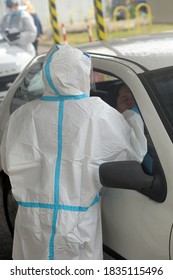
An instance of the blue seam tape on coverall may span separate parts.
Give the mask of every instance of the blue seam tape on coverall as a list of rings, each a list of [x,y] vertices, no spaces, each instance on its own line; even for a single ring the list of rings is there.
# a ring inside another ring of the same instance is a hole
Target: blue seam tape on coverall
[[[56,87],[55,87],[50,74],[50,63],[55,52],[56,52],[58,48],[56,45],[57,49],[52,52],[48,58],[48,59],[45,65],[45,75],[47,78],[49,85],[58,97],[60,95]]]
[[[62,152],[62,131],[63,115],[64,105],[64,101],[60,101],[59,104],[58,126],[58,140],[57,138],[58,144],[58,152],[57,157],[55,170],[54,185],[54,205],[57,205],[59,201],[59,191],[60,173],[60,168]],[[52,260],[54,259],[54,242],[56,231],[56,225],[58,214],[58,209],[54,209],[53,215],[52,226],[52,232],[50,240],[49,249],[49,259]]]
[[[53,211],[52,226],[52,232],[50,237],[49,246],[49,260],[53,260],[54,258],[54,244],[56,232],[56,225],[58,217],[58,210],[77,211],[83,212],[88,210],[90,207],[99,202],[99,196],[96,196],[95,198],[89,207],[75,206],[63,205],[59,205],[59,193],[60,171],[61,166],[62,148],[62,127],[63,123],[64,101],[67,100],[74,100],[79,99],[86,98],[90,95],[86,94],[83,94],[75,96],[62,96],[55,87],[50,74],[50,63],[53,56],[53,54],[58,50],[55,50],[55,51],[51,53],[49,57],[45,66],[45,72],[49,85],[55,93],[58,96],[44,96],[40,99],[46,101],[58,101],[59,110],[58,117],[58,147],[56,163],[55,169],[54,186],[54,204],[49,204],[30,202],[19,202],[17,203],[21,206],[35,208],[35,207],[42,208],[52,209]],[[55,47],[58,49],[58,46]]]
[[[64,100],[77,100],[89,97],[89,94],[85,94],[84,92],[84,94],[73,96],[61,96],[63,95],[59,96],[42,96],[40,99],[44,101],[51,102],[59,101]]]
[[[58,144],[58,152],[57,156],[55,169],[54,186],[54,205],[58,204],[59,198],[59,189],[60,171],[60,167],[62,151],[62,129],[63,115],[64,105],[64,101],[61,100],[58,105],[59,107],[59,111],[58,118],[57,123],[58,121],[58,140],[57,138]],[[56,225],[58,214],[58,209],[54,209],[53,213],[52,224],[52,231],[49,244],[49,259],[52,260],[54,259],[54,242],[56,231]],[[45,75],[47,78],[49,85],[57,96],[59,96],[59,93],[54,84],[51,78],[50,69],[50,64],[53,56],[55,52],[59,49],[56,45],[56,50],[50,54],[50,55],[45,66]]]
[[[17,201],[18,205],[23,206],[21,207],[35,208],[52,209],[56,209],[69,211],[84,212],[88,210],[88,209],[94,205],[99,202],[100,198],[99,194],[98,196],[97,194],[93,201],[90,205],[91,206],[86,207],[82,206],[73,206],[60,204],[54,205],[56,204],[48,204],[36,202],[27,202]]]

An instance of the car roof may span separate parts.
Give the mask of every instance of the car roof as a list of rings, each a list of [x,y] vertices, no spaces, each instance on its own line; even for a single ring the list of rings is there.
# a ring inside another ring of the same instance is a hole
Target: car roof
[[[114,57],[124,59],[128,59],[132,61],[141,65],[147,70],[153,70],[173,66],[173,32],[164,33],[148,35],[144,35],[127,38],[120,39],[116,39],[109,41],[100,41],[87,44],[80,46],[80,49],[87,52],[92,53],[102,54],[114,56]]]

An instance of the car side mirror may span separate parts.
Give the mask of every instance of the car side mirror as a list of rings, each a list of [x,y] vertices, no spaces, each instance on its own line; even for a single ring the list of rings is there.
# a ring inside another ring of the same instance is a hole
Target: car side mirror
[[[163,177],[158,175],[154,176],[147,175],[144,171],[140,163],[136,161],[118,161],[116,162],[110,162],[101,164],[99,168],[100,183],[105,187],[112,188],[128,189],[137,191],[150,198],[158,202],[162,202],[165,200],[167,191],[163,186]]]

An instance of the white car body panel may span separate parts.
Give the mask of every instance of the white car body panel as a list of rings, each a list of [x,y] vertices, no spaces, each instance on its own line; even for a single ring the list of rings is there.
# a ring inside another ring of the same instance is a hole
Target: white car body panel
[[[102,208],[103,234],[104,244],[122,256],[127,259],[141,259],[145,260],[156,259],[173,259],[173,237],[172,233],[173,219],[173,181],[172,177],[173,155],[173,145],[169,135],[144,86],[138,76],[145,71],[142,67],[129,61],[124,60],[117,57],[107,57],[99,55],[98,53],[110,54],[111,56],[114,54],[112,48],[105,50],[106,45],[102,46],[98,44],[81,46],[81,49],[93,53],[93,68],[100,70],[120,78],[127,84],[133,93],[140,110],[141,114],[149,133],[155,148],[163,170],[167,184],[167,193],[166,198],[163,202],[159,203],[136,191],[102,187]],[[154,48],[148,46],[148,51],[153,58],[152,63],[150,63],[150,54],[148,60],[144,57],[137,58],[137,62],[142,62],[152,70],[160,67],[173,65],[173,55],[169,52],[173,45],[172,39],[172,45],[167,48],[164,55],[165,47],[162,50],[162,56],[159,45],[154,55]],[[14,93],[25,76],[29,68],[27,67],[17,79],[9,90],[0,111],[0,119],[4,119],[0,125],[0,142],[7,122],[10,115],[10,106]],[[135,44],[132,46],[121,48],[117,46],[118,53],[124,54],[126,58],[130,59],[136,55]],[[33,60],[29,67],[35,63],[43,61],[45,55],[43,55]],[[146,45],[142,50],[142,43],[140,43],[140,50],[146,52]],[[111,257],[105,254],[106,259],[112,258]],[[158,53],[162,57],[158,61]],[[139,43],[138,43],[137,48],[139,51]],[[163,46],[168,43],[168,39]],[[119,44],[123,43],[122,39]]]
[[[31,55],[20,48],[16,46],[11,46],[6,42],[2,43],[0,43],[0,77],[4,77],[9,75],[18,74],[20,73],[33,57]]]
[[[125,71],[125,67],[119,65],[118,69],[113,67],[111,62],[109,63],[105,63],[105,66],[101,65],[101,69],[108,71],[111,71],[127,82],[137,101],[146,124],[158,153],[162,166],[166,175],[166,179],[168,184],[168,193],[167,198],[164,202],[160,204],[133,190],[127,190],[103,188],[102,199],[103,230],[104,244],[113,249],[126,258],[131,259],[169,259],[169,236],[173,220],[173,216],[169,211],[173,198],[172,168],[173,156],[173,145],[154,107],[136,75],[134,73],[131,69]],[[99,63],[95,65],[92,65],[98,67]]]

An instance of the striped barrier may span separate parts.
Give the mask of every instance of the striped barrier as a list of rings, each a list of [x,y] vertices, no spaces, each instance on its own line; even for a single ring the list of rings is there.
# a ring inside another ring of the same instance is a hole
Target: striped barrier
[[[100,40],[106,40],[106,36],[104,20],[103,13],[102,0],[94,0],[95,15],[96,21],[96,27],[97,35]]]
[[[53,33],[53,37],[56,44],[60,44],[60,35],[58,22],[57,18],[58,18],[56,10],[56,0],[49,0],[49,8],[50,12],[51,22]]]

